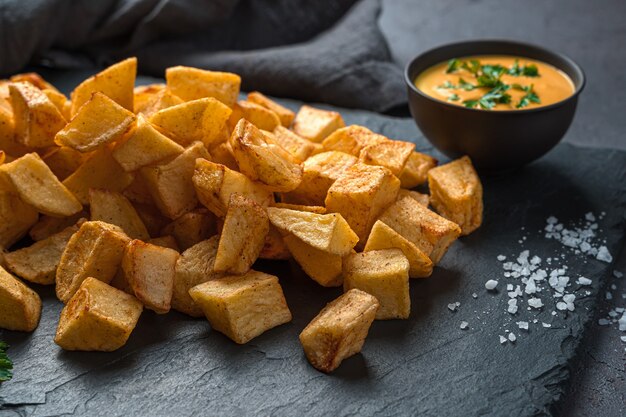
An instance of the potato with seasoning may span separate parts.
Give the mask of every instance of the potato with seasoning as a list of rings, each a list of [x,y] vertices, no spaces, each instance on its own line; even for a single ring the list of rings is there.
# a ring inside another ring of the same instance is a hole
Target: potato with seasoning
[[[324,139],[336,130],[345,126],[343,119],[338,112],[324,110],[315,108],[304,104],[297,113],[293,123],[293,131],[300,136],[317,143],[321,143]]]
[[[4,268],[0,267],[0,328],[4,329],[29,332],[34,330],[38,325],[41,313],[41,300],[38,294],[7,272]]]

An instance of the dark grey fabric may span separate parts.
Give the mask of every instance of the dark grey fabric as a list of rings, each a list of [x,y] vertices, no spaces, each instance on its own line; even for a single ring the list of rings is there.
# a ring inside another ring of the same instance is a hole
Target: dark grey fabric
[[[380,111],[384,111],[405,102],[406,98],[400,68],[391,61],[389,50],[378,26],[379,0],[318,0],[312,1],[271,0],[22,0],[0,0],[0,74],[7,75],[18,71],[28,64],[43,65],[55,68],[75,68],[107,65],[126,56],[139,56],[140,72],[161,77],[166,67],[179,64],[217,70],[233,71],[242,75],[244,90],[258,89],[272,95]]]

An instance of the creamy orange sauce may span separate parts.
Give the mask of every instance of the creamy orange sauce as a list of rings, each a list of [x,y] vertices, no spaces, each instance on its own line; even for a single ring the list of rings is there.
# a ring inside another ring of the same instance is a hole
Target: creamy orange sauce
[[[539,76],[534,77],[522,75],[514,76],[506,72],[499,78],[502,83],[510,87],[504,91],[511,97],[501,101],[511,100],[506,104],[494,99],[495,105],[491,110],[506,110],[527,109],[545,106],[561,101],[573,94],[575,90],[574,83],[564,72],[553,66],[543,62],[522,57],[499,55],[483,55],[458,58],[458,61],[470,63],[471,60],[477,60],[481,65],[500,65],[509,69],[515,65],[516,59],[519,67],[535,65]],[[453,104],[467,107],[471,104],[470,100],[479,100],[493,88],[489,87],[478,87],[478,81],[475,75],[470,71],[460,66],[452,72],[446,72],[450,63],[446,61],[429,68],[420,74],[414,81],[415,86],[426,94],[437,99]],[[520,106],[520,102],[527,94],[531,86],[534,93],[540,102],[537,103],[527,99],[525,106]],[[476,85],[477,87],[469,91],[459,87],[461,79],[470,84]],[[473,108],[484,108],[477,104]],[[520,86],[526,88],[526,91],[520,90]]]

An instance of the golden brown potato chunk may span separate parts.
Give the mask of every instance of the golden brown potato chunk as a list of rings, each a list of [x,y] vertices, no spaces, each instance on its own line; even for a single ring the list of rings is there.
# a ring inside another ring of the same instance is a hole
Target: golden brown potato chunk
[[[233,194],[230,198],[228,209],[222,230],[214,266],[214,271],[235,274],[242,274],[248,271],[259,255],[264,245],[266,236],[269,230],[269,221],[265,209],[254,201],[240,194]]]
[[[62,254],[71,236],[78,230],[78,226],[71,226],[58,233],[52,235],[31,245],[31,246],[7,253],[4,256],[6,266],[11,272],[24,279],[37,284],[48,285],[54,284],[57,270]]]
[[[399,177],[402,188],[413,188],[425,183],[427,180],[428,171],[437,165],[437,160],[429,155],[413,151],[411,154]]]
[[[397,200],[401,199],[408,196],[414,199],[425,207],[429,207],[428,206],[430,202],[430,197],[428,194],[424,194],[414,191],[401,188],[398,193]]]
[[[116,273],[121,262],[125,246],[130,240],[119,227],[98,221],[90,221],[82,224],[77,232],[71,237],[61,257],[56,276],[56,294],[61,301],[66,302],[72,297],[84,280],[88,277],[93,277],[106,283],[110,282]]]
[[[374,224],[364,249],[365,252],[370,251],[396,248],[402,251],[409,263],[409,278],[423,278],[432,275],[433,263],[429,257],[413,243],[408,240],[386,224],[379,220]]]
[[[357,158],[344,152],[330,151],[317,154],[310,157],[303,163],[303,171],[302,180],[299,186],[294,190],[288,193],[282,195],[284,202],[309,205],[324,205],[328,190],[337,179],[348,169],[352,166],[357,163]]]
[[[134,113],[138,115],[141,114],[148,118],[159,111],[167,108],[181,104],[185,101],[173,94],[169,90],[165,88],[165,85],[161,84],[161,88],[150,86],[143,86],[148,88],[141,90],[137,90],[142,87],[136,87],[134,94]]]
[[[223,142],[215,146],[214,146],[209,150],[212,158],[212,162],[223,165],[232,170],[237,171],[239,168],[235,159],[233,155],[232,150],[228,142]]]
[[[345,126],[343,119],[338,112],[324,110],[305,105],[303,105],[298,112],[293,123],[293,131],[300,136],[317,143],[321,143],[326,137],[336,130]]]
[[[432,205],[439,214],[461,226],[463,235],[468,235],[482,225],[483,207],[483,192],[482,185],[469,157],[465,156],[457,160],[430,170],[428,174],[429,187],[432,195],[431,200]]]
[[[270,191],[285,192],[293,190],[300,184],[302,176],[302,168],[290,154],[278,145],[269,143],[261,131],[245,119],[241,119],[233,131],[229,140],[233,153],[241,172],[253,181],[257,181],[266,186]]]
[[[380,216],[380,220],[415,245],[422,251],[430,257],[434,264],[438,263],[449,247],[458,237],[462,231],[458,225],[438,215],[425,207],[411,197],[406,197],[397,201],[392,205]]]
[[[33,331],[37,326],[39,322],[41,311],[41,300],[37,293],[29,288],[1,267],[0,268],[0,328],[17,331]]]
[[[93,93],[99,92],[110,98],[123,107],[130,111],[133,111],[134,87],[137,69],[137,59],[134,57],[116,63],[97,74],[87,79],[74,89],[71,95],[71,115],[74,116],[82,105],[91,99]]]
[[[29,153],[9,163],[1,164],[0,172],[11,184],[22,200],[44,214],[55,216],[70,216],[82,210],[82,205],[77,199],[56,177],[41,158],[35,153]]]
[[[162,236],[154,238],[148,240],[148,243],[159,246],[172,249],[178,252],[180,252],[179,246],[174,236],[166,235],[167,236]]]
[[[373,224],[381,213],[396,200],[397,194],[401,183],[387,168],[367,165],[358,163],[347,170],[329,189],[325,202],[328,211],[340,213],[359,237],[358,248],[363,248]]]
[[[22,201],[16,193],[7,191],[0,190],[0,247],[7,248],[14,244],[24,236],[32,226],[36,224],[38,220],[38,212],[31,206]]]
[[[94,278],[85,279],[78,290],[62,310],[55,338],[55,343],[65,350],[78,351],[113,351],[125,345],[131,333],[135,327],[143,309],[142,304],[134,297]]]
[[[405,319],[409,317],[410,311],[409,276],[409,262],[400,249],[392,248],[393,249],[376,250],[353,254],[346,257],[343,262],[344,288],[345,292],[355,288],[373,295],[378,301],[380,305],[375,317],[379,320],[396,319]]]
[[[306,356],[312,366],[323,372],[329,373],[336,369],[343,360],[361,351],[371,325],[379,307],[379,303],[374,296],[357,289],[352,289],[327,305],[307,326],[302,332],[299,337]]]
[[[289,109],[268,98],[268,97],[259,92],[255,91],[250,93],[246,96],[248,101],[259,105],[264,107],[274,112],[278,115],[280,119],[280,123],[287,129],[292,123],[295,117],[295,113]]]
[[[240,76],[234,73],[211,71],[191,67],[179,66],[166,68],[166,80],[168,89],[174,94],[186,101],[207,97],[213,97],[230,107],[233,107],[237,100],[241,82]]]
[[[216,217],[206,209],[198,209],[184,214],[167,225],[159,232],[164,235],[170,235],[175,238],[177,244],[183,251],[198,243],[211,237],[216,234]]]
[[[175,266],[179,256],[177,251],[137,240],[133,240],[126,246],[121,265],[125,278],[137,299],[143,303],[145,307],[159,314],[167,313],[170,309],[175,275]]]
[[[69,176],[86,160],[87,155],[68,147],[57,147],[42,155],[42,158],[57,178],[61,181],[65,180]]]
[[[46,147],[54,145],[54,135],[65,126],[66,121],[63,115],[49,98],[38,88],[27,82],[10,83],[9,88],[14,119],[15,139],[20,143],[29,147]]]
[[[88,218],[88,212],[82,211],[72,216],[63,217],[40,216],[39,220],[31,228],[29,232],[30,238],[34,241],[39,241],[62,231],[68,227],[75,225],[79,220]]]
[[[277,126],[273,132],[262,132],[267,135],[269,135],[270,139],[287,151],[299,161],[304,161],[312,155],[318,150],[320,145],[312,142],[299,136],[290,130],[282,126]]]
[[[273,131],[281,123],[278,115],[273,111],[262,106],[249,101],[241,100],[234,105],[233,110],[228,123],[231,131],[242,118],[255,125],[257,128],[268,131]]]
[[[130,238],[137,239],[146,240],[150,237],[146,227],[133,206],[122,194],[111,191],[95,189],[90,189],[89,194],[90,218],[93,221],[102,221],[120,227]]]
[[[10,81],[14,83],[23,82],[27,82],[33,85],[37,88],[41,90],[47,89],[58,92],[58,91],[53,85],[49,83],[42,77],[38,73],[32,72],[24,73],[16,74],[10,77]]]
[[[319,214],[327,214],[325,207],[321,206],[315,206],[296,204],[285,203],[277,202],[279,203],[274,203],[272,207],[301,211]]]
[[[328,151],[334,151],[343,152],[358,157],[362,149],[368,146],[388,141],[387,137],[373,132],[369,129],[363,126],[355,125],[351,125],[337,130],[322,141],[323,150]]]
[[[343,282],[342,273],[342,256],[317,249],[301,240],[293,235],[285,235],[283,240],[294,259],[308,276],[319,284],[325,287],[334,287],[341,286]]]
[[[292,318],[277,277],[260,272],[251,270],[244,275],[224,277],[218,280],[209,281],[192,288],[189,292],[194,301],[199,305],[214,330],[221,332],[238,344],[244,344],[268,330],[282,324],[289,322]]]
[[[382,166],[388,168],[394,175],[399,176],[413,151],[416,146],[412,143],[392,140],[388,140],[379,143],[366,146],[359,152],[359,161],[366,164]]]

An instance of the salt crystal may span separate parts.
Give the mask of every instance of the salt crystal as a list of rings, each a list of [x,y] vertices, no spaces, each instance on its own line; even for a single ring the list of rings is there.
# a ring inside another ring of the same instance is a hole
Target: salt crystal
[[[557,312],[556,311],[552,311],[551,314],[551,315],[556,316],[557,314]]]
[[[464,321],[463,320],[460,324],[460,328],[463,330],[467,329],[468,327],[468,322]]]
[[[606,246],[601,246],[598,248],[598,252],[596,256],[596,259],[607,263],[611,263],[613,259]]]
[[[498,283],[498,281],[496,280],[490,279],[492,280],[488,280],[485,284],[485,288],[488,290],[493,290],[497,287]]]
[[[449,305],[447,306],[450,311],[455,311],[457,307],[458,306],[454,303],[449,303],[451,304],[447,304]]]
[[[612,290],[616,290],[617,288],[618,287],[614,284],[612,284],[611,287]]]
[[[508,338],[511,342],[515,342],[516,340],[516,336],[513,332],[509,333]]]
[[[552,325],[548,323],[542,322],[542,326],[545,328],[550,328],[551,326]]]
[[[622,342],[626,342],[626,336],[621,336],[620,338]]]
[[[506,286],[507,291],[511,291],[515,288],[514,287],[512,284],[507,284],[507,288]]]
[[[533,294],[537,292],[537,288],[535,283],[534,280],[530,279],[527,283],[525,289],[525,293],[528,294]]]
[[[518,299],[511,299],[509,300],[508,301],[508,310],[507,310],[510,314],[514,314],[518,311],[517,300]]]
[[[609,325],[610,323],[610,321],[604,318],[602,318],[598,320],[598,325],[603,326]]]
[[[615,270],[613,272],[613,276],[616,278],[621,278],[623,277],[623,273],[619,271]]]
[[[507,338],[501,335],[500,334],[499,339],[501,344],[503,344],[507,342]]]
[[[534,255],[530,261],[531,265],[537,265],[541,263],[541,258],[535,255],[535,257]]]
[[[477,293],[473,292],[475,293],[472,293],[472,297],[475,299],[479,297],[478,296]]]
[[[592,284],[592,280],[585,277],[579,277],[579,278],[577,281],[577,282],[579,285],[583,285],[587,286]]]
[[[528,304],[529,306],[537,309],[543,306],[542,300],[538,298],[532,298],[528,299]]]
[[[563,301],[569,304],[574,302],[576,297],[575,296],[574,294],[565,294],[563,297]]]
[[[589,212],[585,214],[585,219],[591,222],[595,221],[596,219],[592,212]]]
[[[624,313],[618,322],[620,332],[621,331],[626,331],[626,313]]]
[[[525,321],[520,321],[516,323],[520,329],[528,330],[529,326],[529,323]]]
[[[506,260],[506,256],[502,255],[498,255],[497,258],[497,260],[502,262],[502,261]]]
[[[556,305],[557,309],[562,311],[567,310],[567,303],[563,302],[558,302]]]
[[[607,291],[605,295],[606,300],[612,300],[613,297],[611,292]]]
[[[579,247],[580,249],[583,253],[587,253],[592,247],[591,246],[588,242],[582,242]]]
[[[549,224],[556,224],[558,221],[557,217],[551,216],[547,218],[546,221]]]

